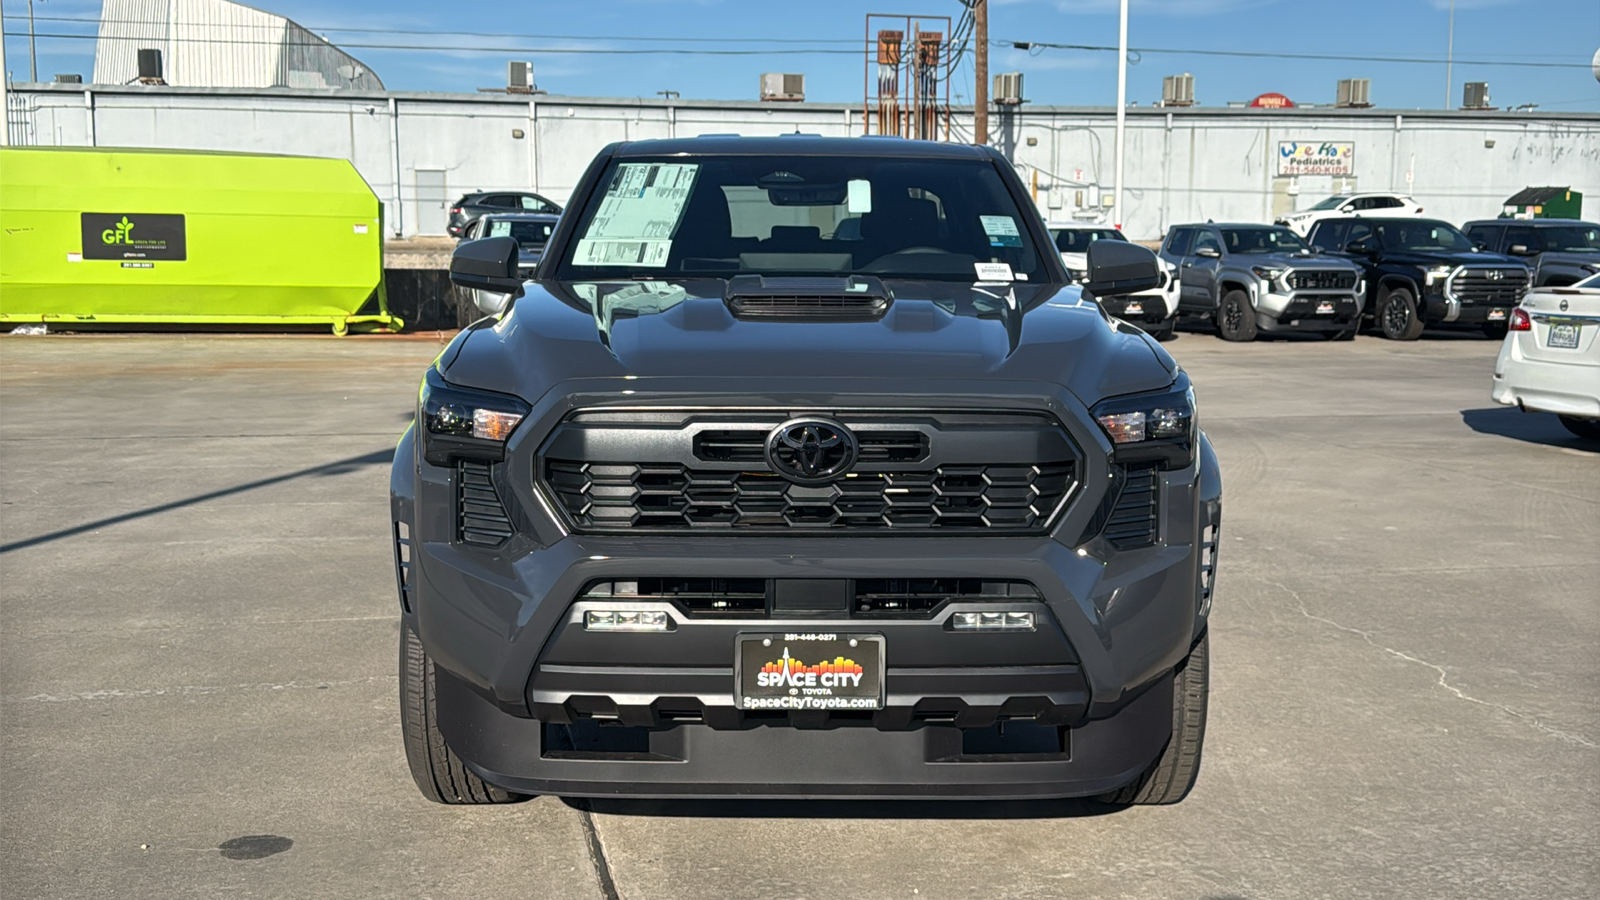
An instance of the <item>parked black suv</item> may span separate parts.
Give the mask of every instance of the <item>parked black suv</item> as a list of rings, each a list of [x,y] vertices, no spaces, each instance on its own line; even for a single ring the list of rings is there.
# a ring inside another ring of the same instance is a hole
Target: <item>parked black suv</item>
[[[1366,309],[1380,333],[1393,340],[1418,339],[1426,325],[1442,323],[1477,324],[1489,336],[1498,339],[1506,334],[1509,312],[1529,289],[1529,269],[1516,258],[1478,251],[1468,237],[1448,223],[1430,218],[1356,218],[1325,219],[1314,224],[1308,239],[1312,246],[1322,251],[1351,258],[1364,268],[1367,297]]]
[[[1207,702],[1209,616],[1221,505],[1218,463],[1199,425],[1189,378],[1155,340],[1079,297],[1013,167],[992,148],[892,139],[791,137],[644,141],[606,146],[584,175],[532,281],[520,279],[510,236],[461,243],[451,263],[457,285],[501,294],[423,376],[417,418],[398,446],[390,479],[402,623],[400,667],[403,735],[412,774],[425,797],[444,803],[487,803],[535,793],[588,796],[1027,797],[1098,795],[1113,803],[1176,803],[1198,774]],[[1087,290],[1110,297],[1157,283],[1155,256],[1133,243],[1099,242],[1089,249]]]
[[[1533,287],[1569,286],[1600,271],[1600,225],[1579,220],[1555,219],[1513,220],[1496,219],[1468,222],[1462,230],[1482,249],[1519,258],[1533,270]]]
[[[447,229],[451,237],[461,237],[466,226],[480,216],[489,213],[509,213],[513,212],[559,214],[563,211],[561,206],[537,193],[512,191],[468,193],[451,206]]]

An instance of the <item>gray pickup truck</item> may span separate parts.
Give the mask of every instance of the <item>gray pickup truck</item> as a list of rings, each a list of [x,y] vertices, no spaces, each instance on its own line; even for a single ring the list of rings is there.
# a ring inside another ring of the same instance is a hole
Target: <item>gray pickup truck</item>
[[[1313,331],[1335,340],[1352,340],[1360,326],[1364,292],[1362,269],[1345,259],[1321,256],[1287,227],[1255,224],[1207,224],[1173,226],[1160,251],[1160,256],[1179,271],[1178,317],[1213,321],[1224,341],[1252,341],[1258,332]]]

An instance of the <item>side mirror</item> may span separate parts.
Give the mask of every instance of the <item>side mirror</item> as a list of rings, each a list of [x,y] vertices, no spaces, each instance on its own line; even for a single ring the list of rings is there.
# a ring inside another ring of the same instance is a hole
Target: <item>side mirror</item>
[[[1352,212],[1356,209],[1354,207],[1351,203],[1341,207],[1339,212],[1346,212],[1344,213]]]
[[[1220,253],[1217,249],[1210,247],[1202,247],[1195,250],[1195,255],[1208,258],[1215,259],[1220,258]]]
[[[450,265],[450,279],[454,285],[475,291],[475,302],[485,314],[496,315],[503,311],[511,299],[523,295],[523,280],[518,273],[519,247],[516,239],[507,235],[462,242],[453,252]]]
[[[1509,255],[1522,256],[1529,256],[1533,255],[1525,244],[1513,244],[1508,249]]]
[[[1370,255],[1372,252],[1372,247],[1367,239],[1358,239],[1345,245],[1345,252],[1350,254],[1359,255]]]
[[[1083,289],[1097,297],[1121,296],[1155,288],[1160,284],[1161,275],[1156,256],[1153,252],[1139,245],[1121,241],[1094,241],[1087,249],[1087,279]]]

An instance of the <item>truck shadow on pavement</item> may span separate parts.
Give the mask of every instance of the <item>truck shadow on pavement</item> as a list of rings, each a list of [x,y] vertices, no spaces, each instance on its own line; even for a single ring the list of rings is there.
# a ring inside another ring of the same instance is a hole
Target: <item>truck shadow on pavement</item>
[[[1548,446],[1600,452],[1600,442],[1590,441],[1575,436],[1562,425],[1555,414],[1538,412],[1524,412],[1514,407],[1498,406],[1489,408],[1462,410],[1461,415],[1464,424],[1478,433],[1495,435]]]
[[[305,477],[324,477],[348,473],[362,467],[389,463],[395,454],[391,448],[377,451],[221,489],[166,503],[148,507],[0,545],[0,554],[68,538],[110,526],[153,516],[217,499]]]
[[[771,800],[650,800],[598,798],[593,799],[563,798],[565,804],[581,811],[626,817],[727,818],[776,819],[908,820],[946,819],[957,820],[1063,819],[1096,817],[1121,812],[1125,808],[1085,799],[993,801],[983,800],[816,800],[794,799]]]

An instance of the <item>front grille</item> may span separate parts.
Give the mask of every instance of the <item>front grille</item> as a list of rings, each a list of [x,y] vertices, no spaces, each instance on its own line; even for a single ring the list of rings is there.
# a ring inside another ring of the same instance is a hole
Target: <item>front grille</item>
[[[574,532],[655,533],[720,530],[742,533],[790,533],[802,529],[822,533],[866,530],[933,533],[1040,534],[1058,513],[1077,484],[1076,450],[1055,420],[1034,413],[864,413],[843,416],[844,424],[855,434],[860,451],[853,469],[821,485],[800,485],[775,472],[766,461],[766,439],[790,415],[777,413],[615,412],[589,410],[570,417],[546,440],[537,464],[540,484]]]
[[[575,527],[582,530],[673,530],[692,528],[771,529],[888,529],[1030,531],[1040,528],[1057,509],[1074,483],[1074,466],[1070,461],[1028,466],[941,466],[929,471],[855,472],[822,486],[799,486],[768,470],[711,470],[672,464],[595,464],[549,458],[545,463],[545,480]]]
[[[1348,290],[1354,288],[1357,280],[1357,274],[1351,271],[1331,270],[1292,270],[1286,278],[1292,290]]]
[[[1128,469],[1123,481],[1118,499],[1110,514],[1103,531],[1104,536],[1116,549],[1123,550],[1153,545],[1158,537],[1158,504],[1159,496],[1155,466],[1143,466]]]
[[[1448,290],[1451,296],[1464,305],[1510,306],[1519,303],[1528,288],[1528,271],[1517,266],[1497,269],[1485,268],[1467,268],[1460,270],[1450,278]]]
[[[485,461],[459,461],[457,482],[458,500],[458,537],[462,542],[497,547],[512,535],[513,529],[508,515],[491,477],[491,465]]]
[[[734,429],[712,429],[696,433],[693,443],[695,457],[701,460],[717,462],[763,462],[765,457],[766,430]],[[902,462],[919,462],[927,456],[929,440],[926,434],[914,431],[894,432],[857,431],[855,435],[859,446],[859,461],[865,463]]]

